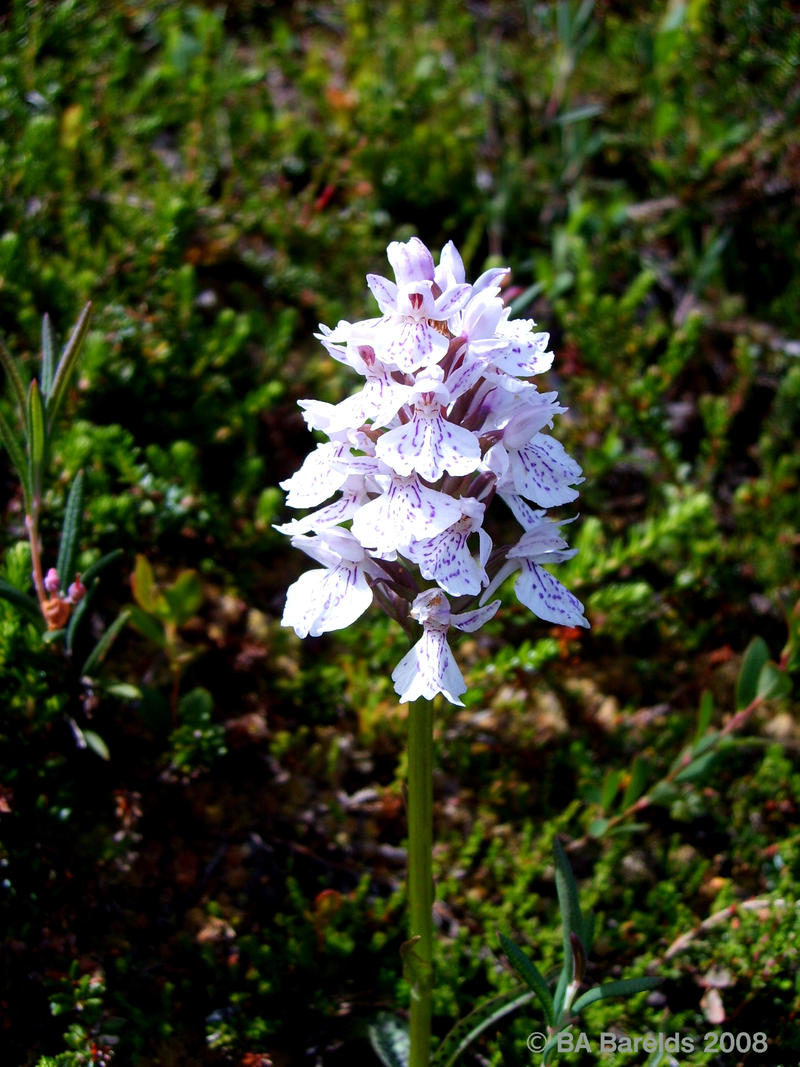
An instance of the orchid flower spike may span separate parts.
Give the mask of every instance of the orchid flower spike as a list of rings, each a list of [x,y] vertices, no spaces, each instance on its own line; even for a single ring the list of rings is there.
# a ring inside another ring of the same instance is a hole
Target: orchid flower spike
[[[467,686],[447,641],[450,630],[475,631],[495,615],[502,601],[489,597],[513,574],[516,597],[544,622],[572,627],[589,625],[579,601],[546,568],[574,555],[559,532],[563,520],[549,519],[545,510],[572,502],[583,479],[580,467],[548,431],[564,409],[553,392],[539,392],[532,378],[551,368],[547,333],[536,332],[532,320],[511,320],[499,292],[507,268],[492,268],[468,284],[463,261],[451,241],[444,246],[438,265],[419,237],[389,244],[387,254],[395,280],[377,274],[366,277],[380,315],[357,323],[339,322],[333,330],[321,324],[317,337],[330,354],[361,377],[362,388],[336,405],[310,399],[299,402],[308,426],[329,438],[312,451],[300,469],[283,483],[289,507],[315,510],[276,528],[321,566],[302,575],[289,587],[282,622],[304,638],[347,627],[375,601],[407,627],[422,626],[422,634],[391,675],[401,702],[441,695],[458,705]],[[496,546],[483,524],[489,508],[504,505],[522,529],[514,543]],[[457,597],[459,610],[452,613],[449,597]]]

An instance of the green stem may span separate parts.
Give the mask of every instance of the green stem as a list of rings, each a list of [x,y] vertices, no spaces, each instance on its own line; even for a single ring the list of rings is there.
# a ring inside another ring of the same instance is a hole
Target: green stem
[[[408,790],[408,891],[411,945],[409,955],[411,983],[410,1044],[409,1067],[428,1067],[430,1054],[433,934],[433,907],[432,838],[433,710],[430,701],[421,699],[409,704]]]

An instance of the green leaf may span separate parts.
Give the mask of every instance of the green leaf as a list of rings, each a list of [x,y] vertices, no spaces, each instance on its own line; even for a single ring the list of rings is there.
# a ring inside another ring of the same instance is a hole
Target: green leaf
[[[134,701],[142,699],[142,691],[136,686],[130,683],[118,682],[106,686],[105,691],[109,694],[123,700]]]
[[[180,573],[175,582],[168,588],[163,591],[163,595],[169,605],[171,621],[178,627],[185,625],[196,613],[203,601],[203,592],[199,577],[195,571],[187,570]]]
[[[673,780],[676,784],[691,782],[703,777],[708,771],[712,763],[719,753],[716,751],[710,751],[692,760],[675,776]]]
[[[193,689],[182,697],[178,706],[179,716],[183,719],[192,722],[200,721],[210,716],[213,711],[214,703],[212,694],[206,688],[198,686]]]
[[[110,758],[110,752],[104,740],[93,730],[84,730],[82,733],[87,745],[101,758],[107,762]]]
[[[70,616],[66,632],[66,647],[68,652],[72,653],[75,634],[82,618],[88,609],[98,584],[98,576],[107,565],[122,555],[122,549],[115,549],[101,557],[82,574],[82,582],[87,591],[84,597],[78,604]]]
[[[585,943],[585,928],[580,906],[577,885],[565,852],[559,840],[555,837],[554,842],[555,877],[562,922],[564,953],[566,960],[572,960],[571,933],[575,934]]]
[[[0,577],[0,597],[10,603],[31,620],[41,626],[45,624],[37,601]]]
[[[410,1041],[407,1026],[403,1021],[387,1013],[383,1013],[373,1022],[368,1025],[368,1035],[373,1049],[385,1067],[408,1067],[410,1051]]]
[[[598,839],[602,837],[608,828],[610,821],[610,819],[603,817],[598,817],[591,822],[588,829],[588,833],[590,836]]]
[[[692,759],[695,759],[716,746],[720,741],[723,735],[718,731],[712,731],[704,736],[694,744],[691,750]]]
[[[529,991],[521,992],[515,989],[490,998],[478,1005],[452,1028],[435,1050],[431,1058],[431,1067],[452,1067],[461,1053],[481,1035],[484,1031],[504,1017],[533,1000],[534,993]]]
[[[44,314],[42,324],[42,354],[41,375],[42,391],[45,397],[49,395],[52,385],[55,364],[54,343],[49,315]]]
[[[701,698],[697,725],[695,733],[695,742],[699,741],[705,734],[710,724],[714,709],[713,694],[709,691],[705,689]]]
[[[91,304],[87,303],[83,309],[70,338],[63,351],[54,375],[50,392],[47,399],[47,413],[48,427],[52,427],[69,383],[76,366],[81,344],[88,329]]]
[[[16,434],[12,429],[0,410],[0,438],[8,453],[10,461],[22,484],[26,507],[26,511],[30,513],[31,486],[28,465],[23,448]]]
[[[647,782],[648,772],[648,766],[646,761],[641,757],[637,756],[634,760],[631,770],[630,777],[622,798],[621,807],[623,811],[627,810],[643,793]]]
[[[81,677],[92,677],[93,673],[101,663],[112,643],[120,631],[128,623],[131,613],[129,608],[122,611],[103,634],[84,663],[81,672]]]
[[[87,590],[89,586],[110,563],[123,556],[123,549],[114,549],[102,556],[88,567],[82,576],[82,581]]]
[[[788,602],[784,604],[788,633],[786,644],[781,654],[781,661],[789,672],[796,670],[800,665],[800,599],[793,606]]]
[[[776,699],[788,696],[792,688],[791,680],[785,672],[772,662],[766,662],[762,668],[757,683],[757,695],[766,700]]]
[[[765,641],[760,637],[756,637],[750,643],[745,652],[737,683],[736,694],[736,702],[737,710],[749,706],[756,697],[759,677],[763,668],[769,657],[769,651]]]
[[[143,610],[138,605],[129,609],[129,614],[131,625],[149,640],[159,648],[164,649],[167,645],[167,639],[163,625],[157,617]]]
[[[77,473],[70,490],[66,506],[60,541],[56,568],[63,587],[67,587],[75,577],[75,561],[82,518],[84,479],[82,470]]]
[[[501,932],[499,939],[506,955],[514,968],[532,991],[543,1008],[548,1026],[553,1025],[554,1019],[553,999],[546,981],[537,967],[517,945]]]
[[[616,796],[622,776],[622,770],[609,768],[604,778],[601,794],[600,803],[601,810],[605,813],[609,811]]]
[[[575,1001],[572,1007],[573,1012],[577,1014],[589,1005],[599,1000],[612,998],[620,996],[630,996],[653,988],[661,983],[662,979],[654,976],[645,976],[636,978],[625,979],[608,983],[594,988],[586,992]]]
[[[131,581],[134,598],[139,606],[146,612],[154,614],[165,606],[164,600],[156,585],[152,568],[146,557],[141,554],[137,554],[134,572]]]
[[[658,782],[648,793],[649,800],[652,804],[663,805],[670,805],[677,799],[680,794],[673,782],[662,781]]]
[[[26,390],[15,362],[2,341],[0,341],[0,361],[2,363],[12,387],[20,417],[24,420],[26,409]]]
[[[33,379],[29,386],[27,402],[27,431],[29,458],[30,481],[34,497],[40,492],[45,457],[46,439],[43,402],[37,381]]]

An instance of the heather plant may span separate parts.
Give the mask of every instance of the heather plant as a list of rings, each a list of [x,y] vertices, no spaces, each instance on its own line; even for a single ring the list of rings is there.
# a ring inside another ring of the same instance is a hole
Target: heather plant
[[[32,582],[35,599],[25,590],[4,579],[0,579],[0,595],[18,609],[39,629],[45,631],[48,643],[61,642],[68,658],[77,648],[76,635],[103,569],[119,555],[118,550],[108,553],[93,562],[82,575],[75,570],[82,521],[84,476],[80,470],[74,478],[66,504],[57,555],[49,557],[55,564],[48,566],[41,535],[42,507],[45,480],[56,419],[76,368],[82,342],[86,333],[90,308],[86,305],[60,357],[56,357],[55,344],[48,317],[43,320],[40,374],[25,384],[19,369],[4,344],[0,343],[0,356],[17,410],[18,427],[12,426],[0,411],[0,437],[21,485],[25,527],[32,569]],[[77,677],[90,684],[108,648],[128,618],[123,612],[95,642],[83,659]],[[104,743],[94,730],[81,730],[73,721],[72,726],[80,745],[89,744],[102,755],[108,756]]]

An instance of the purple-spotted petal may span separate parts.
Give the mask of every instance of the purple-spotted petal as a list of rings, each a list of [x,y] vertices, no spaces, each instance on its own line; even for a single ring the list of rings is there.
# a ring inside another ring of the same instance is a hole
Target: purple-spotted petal
[[[382,341],[381,358],[406,373],[412,373],[419,368],[440,361],[447,352],[449,344],[448,340],[424,320],[418,320],[409,316],[393,316],[391,320],[387,320],[382,331]]]
[[[552,575],[541,566],[528,560],[524,560],[514,587],[517,598],[539,618],[559,625],[588,627],[589,624],[583,613],[583,604]]]
[[[451,624],[462,631],[475,632],[495,615],[502,601],[498,599],[471,611],[451,615]]]
[[[408,475],[415,471],[428,481],[435,482],[447,471],[454,475],[465,475],[477,469],[481,457],[479,440],[472,432],[441,417],[430,418],[417,413],[411,422],[389,431],[376,441],[376,455],[400,475]]]
[[[326,442],[318,445],[314,452],[309,454],[303,464],[293,476],[279,484],[287,493],[286,505],[295,508],[315,507],[341,488],[348,476],[347,462],[350,457],[349,448],[340,442]]]
[[[582,482],[582,470],[567,453],[559,441],[545,434],[536,434],[529,444],[517,452],[509,453],[510,471],[516,491],[542,507],[551,507],[570,502],[578,497],[578,492],[570,484]]]
[[[348,626],[358,619],[372,602],[373,595],[362,569],[356,562],[344,561],[333,569],[307,571],[289,587],[281,625],[291,626],[299,637],[314,636]]]
[[[393,671],[392,678],[401,703],[410,702],[421,697],[430,700],[440,692],[453,704],[463,706],[460,696],[466,691],[466,684],[447,642],[446,633],[440,629],[426,629],[422,637],[403,658]]]
[[[392,478],[386,491],[360,508],[353,518],[352,532],[364,548],[382,553],[404,548],[412,539],[423,540],[435,536],[460,518],[461,512],[458,502],[449,496],[424,486],[414,474],[406,478],[398,476]]]
[[[393,313],[396,309],[397,295],[397,285],[393,282],[381,276],[372,274],[368,274],[366,278],[368,286],[376,300],[382,313],[385,315]]]

